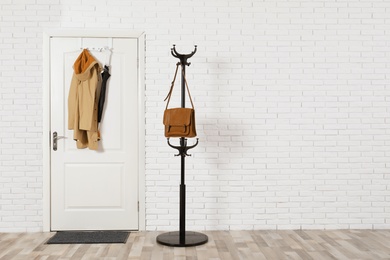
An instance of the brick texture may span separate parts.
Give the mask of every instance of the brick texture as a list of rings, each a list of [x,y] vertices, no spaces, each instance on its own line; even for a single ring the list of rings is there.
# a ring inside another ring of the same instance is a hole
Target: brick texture
[[[163,100],[168,90],[177,60],[170,55],[170,47],[175,43],[179,52],[189,53],[197,43],[198,50],[187,70],[189,83],[196,107],[199,144],[187,159],[187,228],[197,230],[271,229],[323,229],[346,228],[379,229],[390,228],[390,2],[386,0],[305,1],[193,0],[174,1],[71,0],[1,0],[0,12],[0,231],[40,231],[42,226],[42,33],[44,29],[66,28],[142,30],[146,33],[145,109],[146,125],[146,226],[148,230],[173,230],[178,224],[178,193],[180,161],[166,144],[163,134],[162,116],[165,105]]]

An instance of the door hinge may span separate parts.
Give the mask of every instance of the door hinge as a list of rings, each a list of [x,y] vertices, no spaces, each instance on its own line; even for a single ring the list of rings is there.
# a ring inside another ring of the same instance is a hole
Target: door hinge
[[[139,212],[139,206],[140,204],[138,200],[137,204],[137,208]]]

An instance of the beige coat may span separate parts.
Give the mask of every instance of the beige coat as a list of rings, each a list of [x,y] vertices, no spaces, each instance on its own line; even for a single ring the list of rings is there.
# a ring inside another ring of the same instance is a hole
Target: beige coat
[[[77,59],[74,64],[74,71],[71,83],[68,99],[68,130],[74,130],[73,138],[77,143],[77,148],[80,149],[87,147],[92,150],[97,150],[99,137],[98,130],[98,124],[97,119],[98,111],[97,111],[100,92],[101,80],[101,74],[100,76],[101,67],[97,60],[90,54],[88,50],[84,49]]]

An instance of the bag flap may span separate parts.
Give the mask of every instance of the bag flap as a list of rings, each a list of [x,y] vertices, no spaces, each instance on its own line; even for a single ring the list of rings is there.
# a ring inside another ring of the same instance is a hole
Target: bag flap
[[[190,123],[191,118],[191,114],[194,110],[191,108],[174,108],[170,109],[166,109],[164,112],[163,123],[165,125],[178,126],[189,125]]]

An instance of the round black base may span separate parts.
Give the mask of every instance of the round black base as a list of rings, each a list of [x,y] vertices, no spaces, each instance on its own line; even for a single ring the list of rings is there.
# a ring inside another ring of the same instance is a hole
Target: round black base
[[[170,232],[162,234],[158,236],[157,235],[156,241],[160,244],[168,246],[181,247],[185,247],[196,246],[204,244],[209,241],[207,235],[202,234],[202,233],[187,231],[185,233],[185,237],[184,241],[180,241],[180,234],[179,230],[174,232]]]

